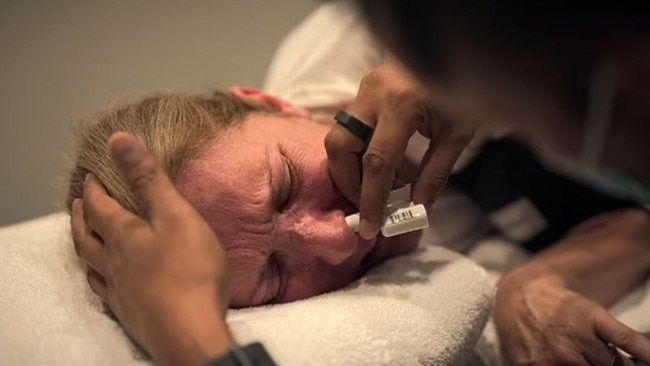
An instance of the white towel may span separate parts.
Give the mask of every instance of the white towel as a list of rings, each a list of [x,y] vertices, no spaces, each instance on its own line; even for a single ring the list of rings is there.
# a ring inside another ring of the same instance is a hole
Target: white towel
[[[266,347],[276,359],[286,361],[281,365],[458,365],[471,352],[490,314],[493,290],[486,279],[485,272],[469,260],[440,247],[426,247],[412,255],[394,259],[377,268],[362,279],[344,290],[292,304],[232,313],[228,319],[237,339],[245,342],[264,338]]]
[[[428,247],[414,254],[389,261],[346,289],[290,304],[229,312],[228,318],[234,335],[240,342],[262,341],[279,365],[459,365],[473,348],[488,318],[493,298],[493,289],[482,269],[463,257],[441,248]],[[56,214],[0,230],[0,365],[149,365],[150,361],[141,357],[119,326],[104,314],[99,300],[88,288],[82,268],[73,251],[69,236],[68,215]]]

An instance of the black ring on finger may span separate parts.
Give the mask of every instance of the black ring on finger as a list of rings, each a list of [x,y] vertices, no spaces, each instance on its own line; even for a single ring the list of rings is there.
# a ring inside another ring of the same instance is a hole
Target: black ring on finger
[[[364,142],[364,152],[367,147],[372,137],[374,130],[357,118],[351,115],[345,111],[341,110],[336,114],[334,118],[338,124],[345,128],[354,135],[360,139]]]

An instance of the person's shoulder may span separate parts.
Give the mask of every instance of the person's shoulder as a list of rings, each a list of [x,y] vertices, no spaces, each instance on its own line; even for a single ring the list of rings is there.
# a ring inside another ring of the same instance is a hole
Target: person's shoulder
[[[386,51],[379,46],[365,26],[361,15],[353,2],[340,0],[322,3],[305,19],[286,36],[277,49],[269,67],[264,85],[265,91],[307,109],[327,108],[331,106],[350,102],[356,94],[360,80],[363,75],[386,61]]]

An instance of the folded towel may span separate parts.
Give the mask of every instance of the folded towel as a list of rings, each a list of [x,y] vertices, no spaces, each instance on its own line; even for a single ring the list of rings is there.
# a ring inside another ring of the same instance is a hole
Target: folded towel
[[[363,278],[343,290],[291,304],[234,312],[227,318],[238,341],[246,342],[263,338],[270,353],[284,365],[459,365],[472,350],[489,316],[492,302],[493,289],[487,282],[484,271],[465,258],[441,247],[425,247],[412,255],[394,259],[375,269]]]
[[[243,343],[256,340],[262,341],[279,365],[460,365],[473,348],[488,318],[493,298],[493,290],[483,270],[468,259],[440,247],[426,247],[411,255],[394,259],[374,269],[366,276],[343,290],[294,303],[229,312],[228,320],[236,339]],[[148,365],[150,361],[142,357],[117,324],[104,314],[99,300],[87,287],[82,266],[74,254],[70,240],[67,214],[56,214],[0,230],[0,365]]]

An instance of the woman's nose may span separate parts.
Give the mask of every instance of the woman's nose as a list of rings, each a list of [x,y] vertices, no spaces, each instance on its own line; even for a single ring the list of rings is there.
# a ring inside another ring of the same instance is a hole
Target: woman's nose
[[[353,232],[350,230],[345,222],[345,217],[343,212],[339,210],[335,210],[324,213],[320,212],[301,212],[298,217],[294,217],[291,224],[288,225],[287,233],[290,239],[285,241],[291,247],[284,250],[298,251],[297,255],[302,255],[310,257],[315,257],[331,265],[338,265],[356,253],[358,249],[357,239]]]

